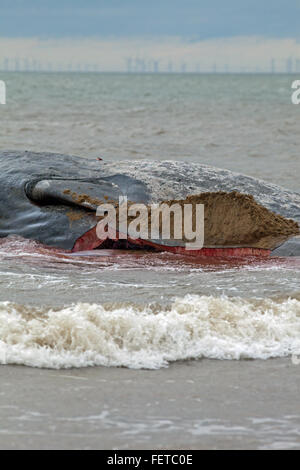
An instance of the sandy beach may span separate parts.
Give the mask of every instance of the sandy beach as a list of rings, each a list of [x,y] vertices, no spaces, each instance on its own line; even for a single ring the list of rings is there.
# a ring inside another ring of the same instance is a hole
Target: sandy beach
[[[0,449],[214,449],[300,449],[300,412],[299,407],[300,369],[287,358],[264,361],[221,361],[207,360],[177,363],[166,369],[153,371],[103,367],[65,370],[44,370],[15,366],[2,366],[0,372],[1,376],[0,403],[1,412]]]

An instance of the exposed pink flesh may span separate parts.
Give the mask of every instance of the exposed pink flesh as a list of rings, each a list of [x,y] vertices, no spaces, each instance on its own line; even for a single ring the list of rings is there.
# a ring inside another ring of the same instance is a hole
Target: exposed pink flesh
[[[205,247],[199,250],[188,250],[183,246],[171,246],[155,243],[149,240],[137,239],[133,239],[127,236],[127,241],[133,246],[140,248],[144,247],[145,249],[150,248],[158,252],[170,252],[178,254],[182,254],[195,257],[250,257],[252,256],[264,258],[270,256],[271,251],[272,250],[248,247],[225,247],[209,248]],[[96,232],[96,227],[93,227],[76,241],[72,251],[74,252],[92,250],[99,248],[104,244],[107,239],[118,241],[119,237],[118,231],[115,235],[108,231],[106,240],[99,239]]]

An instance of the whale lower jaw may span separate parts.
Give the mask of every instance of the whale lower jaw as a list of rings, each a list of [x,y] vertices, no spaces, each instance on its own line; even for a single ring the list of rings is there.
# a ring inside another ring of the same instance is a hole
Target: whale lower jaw
[[[283,244],[274,250],[273,250],[271,254],[272,256],[285,257],[300,257],[300,236],[296,236],[288,240]]]

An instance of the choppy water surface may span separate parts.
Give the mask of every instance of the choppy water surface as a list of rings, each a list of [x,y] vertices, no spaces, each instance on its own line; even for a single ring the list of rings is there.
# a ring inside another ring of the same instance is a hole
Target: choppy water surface
[[[1,291],[0,314],[0,358],[1,362],[24,364],[41,367],[76,367],[92,365],[119,365],[136,368],[142,367],[153,368],[164,366],[170,361],[201,357],[229,359],[280,357],[300,352],[300,259],[240,260],[198,259],[165,253],[160,254],[103,250],[87,256],[77,256],[43,248],[35,243],[11,237],[0,244],[1,269],[0,278]]]
[[[90,158],[101,156],[105,159],[151,158],[156,160],[167,159],[194,161],[241,172],[268,180],[299,192],[300,159],[299,106],[291,104],[292,82],[300,77],[288,75],[171,75],[75,74],[1,73],[0,79],[5,80],[7,87],[7,105],[0,107],[0,148],[70,153]]]
[[[203,357],[229,359],[281,357],[300,351],[300,259],[242,260],[196,260],[178,255],[107,251],[99,251],[87,256],[76,256],[45,249],[32,242],[13,237],[0,242],[0,362],[32,365],[40,367],[77,367],[97,364],[157,368],[176,360]],[[184,160],[210,164],[260,177],[297,191],[299,187],[299,109],[290,102],[291,76],[161,76],[70,74],[8,74],[0,78],[7,81],[8,104],[0,109],[0,148],[23,149],[77,154],[85,158],[101,156],[105,159],[143,158]]]

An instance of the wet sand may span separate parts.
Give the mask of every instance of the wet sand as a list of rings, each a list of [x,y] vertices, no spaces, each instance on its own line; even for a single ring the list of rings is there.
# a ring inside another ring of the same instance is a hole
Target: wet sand
[[[58,370],[33,369],[21,366],[0,366],[0,449],[224,449],[300,449],[300,366],[293,365],[290,358],[264,361],[217,361],[209,360],[175,363],[168,368],[154,371],[99,367],[82,369]]]

